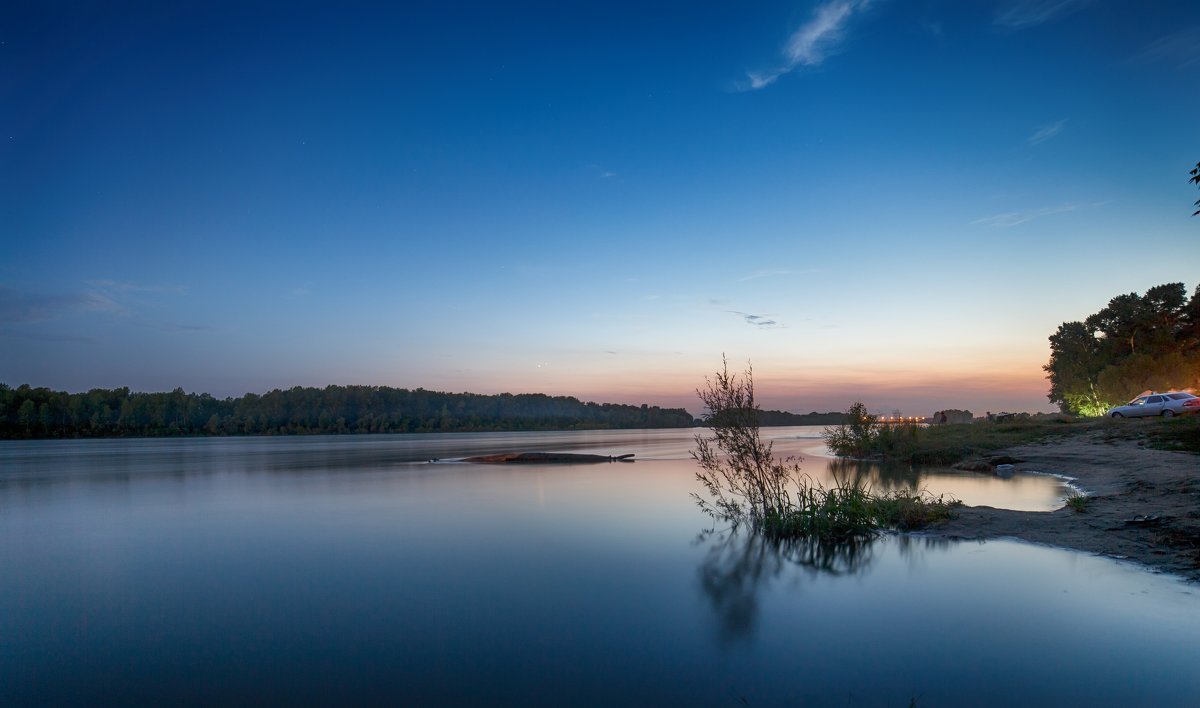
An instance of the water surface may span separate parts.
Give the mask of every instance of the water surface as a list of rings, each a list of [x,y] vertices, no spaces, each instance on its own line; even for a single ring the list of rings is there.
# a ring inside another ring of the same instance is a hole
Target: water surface
[[[1200,698],[1194,658],[1200,655],[1200,603],[1191,586],[1111,560],[1013,542],[953,545],[899,535],[855,548],[779,547],[708,525],[687,496],[694,485],[689,431],[616,431],[612,432],[231,439],[66,441],[0,443],[0,702],[384,701],[417,704],[767,705],[808,701],[846,705],[1082,704],[1196,704]],[[880,486],[912,484],[946,492],[955,484],[995,503],[1061,506],[1062,483],[1051,478],[1005,479],[866,467],[832,472],[871,476]],[[514,449],[637,454],[639,462],[583,465],[495,466],[426,462]],[[812,429],[770,430],[780,452],[803,455],[813,476],[830,473]]]

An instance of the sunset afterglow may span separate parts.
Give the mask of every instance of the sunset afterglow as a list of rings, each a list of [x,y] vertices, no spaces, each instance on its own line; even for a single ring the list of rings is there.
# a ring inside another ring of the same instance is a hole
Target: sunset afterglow
[[[99,387],[209,392],[219,397],[300,385],[359,384],[474,392],[541,392],[601,401],[699,407],[693,392],[727,355],[733,367],[753,363],[763,405],[792,411],[841,410],[859,399],[875,410],[925,416],[938,409],[1051,411],[1043,367],[1056,326],[1099,310],[1113,295],[1171,282],[1197,283],[1200,232],[1186,171],[1196,162],[1200,9],[1195,3],[912,3],[831,1],[737,5],[556,3],[323,10],[319,6],[131,4],[122,8],[26,3],[10,10],[0,48],[9,69],[0,91],[8,111],[0,144],[5,254],[0,265],[0,382],[78,391]]]

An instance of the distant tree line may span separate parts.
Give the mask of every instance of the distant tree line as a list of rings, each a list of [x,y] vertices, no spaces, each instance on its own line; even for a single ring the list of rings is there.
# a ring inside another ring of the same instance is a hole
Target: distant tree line
[[[694,417],[683,408],[584,402],[572,397],[537,394],[497,394],[448,393],[369,386],[298,387],[219,400],[208,394],[185,393],[181,387],[167,393],[135,393],[126,388],[91,390],[85,393],[71,393],[24,385],[14,388],[0,383],[0,438],[63,438],[86,437],[329,434],[615,429],[692,427]]]
[[[797,414],[774,410],[759,410],[758,415],[759,425],[764,427],[773,426],[827,425],[841,425],[847,420],[847,414],[843,412],[831,412],[823,413],[813,412],[805,414]]]
[[[1186,389],[1200,386],[1200,285],[1188,299],[1184,283],[1171,283],[1150,288],[1143,296],[1135,292],[1114,297],[1105,308],[1081,321],[1063,323],[1050,338],[1051,359],[1044,367],[1051,385],[1048,398],[1064,412],[1091,416],[1102,415],[1112,406],[1124,402],[1146,390]]]

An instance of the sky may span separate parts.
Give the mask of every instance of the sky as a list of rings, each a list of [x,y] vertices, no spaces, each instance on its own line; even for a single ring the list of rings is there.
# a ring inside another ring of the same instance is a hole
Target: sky
[[[752,365],[760,405],[795,412],[843,410],[859,399],[874,411],[924,415],[940,409],[1049,411],[1043,366],[1055,328],[1100,310],[1113,296],[1171,282],[1200,285],[1200,224],[1187,174],[1200,157],[1200,2],[1098,0],[828,0],[824,2],[407,2],[403,3],[20,1],[6,4],[0,24],[0,382],[82,391],[97,387],[208,392],[219,397],[297,386],[364,384],[480,393],[539,392],[597,401],[701,408],[694,391],[727,359],[734,370]]]

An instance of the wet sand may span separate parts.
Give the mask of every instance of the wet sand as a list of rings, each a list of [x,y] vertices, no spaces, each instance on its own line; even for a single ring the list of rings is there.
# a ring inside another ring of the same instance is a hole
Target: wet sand
[[[1050,512],[1021,512],[981,506],[960,508],[958,518],[930,527],[925,534],[951,539],[969,540],[1008,537],[1134,561],[1156,570],[1178,574],[1192,581],[1200,581],[1200,455],[1148,449],[1131,440],[1107,441],[1098,433],[1064,440],[1019,446],[995,453],[989,457],[1008,456],[1022,461],[1014,465],[1016,471],[1056,474],[1071,478],[1075,486],[1089,495],[1085,512],[1077,512],[1069,506]]]

